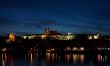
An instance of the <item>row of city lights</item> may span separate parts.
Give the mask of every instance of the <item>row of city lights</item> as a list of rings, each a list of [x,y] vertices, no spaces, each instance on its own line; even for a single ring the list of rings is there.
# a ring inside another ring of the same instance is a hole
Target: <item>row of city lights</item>
[[[73,47],[72,49],[69,47],[68,47],[63,50],[68,51],[84,51],[85,50],[84,47],[76,48],[78,47]],[[47,50],[45,51],[48,52],[54,52],[55,51],[54,47],[53,49]]]
[[[63,35],[51,35],[50,39],[51,38],[53,38],[51,37],[56,38],[60,40],[70,40],[75,39],[76,35],[75,34],[71,34],[71,32],[67,33],[69,34]],[[46,35],[45,34],[41,35],[33,35],[27,36],[23,36],[22,35],[23,39],[28,39],[26,38],[30,39],[33,39],[38,36],[42,39],[47,39],[45,38],[49,36]],[[100,35],[98,34],[94,35],[89,35],[87,39],[90,40],[95,39],[99,39],[100,37]]]
[[[97,50],[110,50],[110,48],[97,48]]]
[[[66,50],[64,51],[71,51],[69,50],[78,51],[84,51],[85,50],[84,47],[76,48],[78,47],[74,47],[72,48],[68,47],[64,49]],[[53,48],[49,50],[46,51],[51,51],[49,52],[54,51],[56,50]],[[2,48],[2,50],[3,52],[7,50],[7,48]],[[32,51],[32,48],[31,49]]]
[[[84,51],[85,50],[84,47],[76,48],[78,47],[74,47],[72,48],[68,47],[64,50],[68,50],[79,51]]]

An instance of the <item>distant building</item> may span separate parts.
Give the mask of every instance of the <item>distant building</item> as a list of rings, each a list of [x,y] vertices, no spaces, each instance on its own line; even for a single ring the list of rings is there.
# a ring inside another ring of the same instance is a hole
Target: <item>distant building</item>
[[[45,29],[44,32],[45,35],[57,35],[62,34],[56,31],[51,30],[48,28],[49,29]]]
[[[64,35],[59,35],[58,39],[59,37],[59,40],[71,40],[76,38],[76,35],[72,34],[68,34]]]
[[[43,33],[44,34],[40,34],[28,35],[22,36],[23,39],[36,39],[34,38],[39,39],[47,39],[48,38],[54,40],[54,39],[61,40],[70,40],[74,39],[81,40],[87,40],[100,39],[100,34],[99,33],[93,34],[73,34],[70,32],[69,32],[66,34],[62,34],[56,31],[51,30],[48,28],[49,29],[45,29]],[[10,34],[12,37],[13,34],[14,33]],[[12,38],[11,37],[11,39],[12,39]]]
[[[58,35],[60,35],[62,34],[56,31],[50,30],[49,28],[44,30],[44,35],[42,35],[43,40],[44,39],[47,38],[54,39],[58,39]]]
[[[14,33],[11,32],[9,35],[9,40],[11,41],[15,41],[15,38]]]
[[[24,39],[33,39],[37,36],[35,35],[26,35],[21,37]]]
[[[98,32],[97,34],[93,34],[88,36],[89,41],[90,40],[95,39],[99,39],[100,38],[100,34]]]

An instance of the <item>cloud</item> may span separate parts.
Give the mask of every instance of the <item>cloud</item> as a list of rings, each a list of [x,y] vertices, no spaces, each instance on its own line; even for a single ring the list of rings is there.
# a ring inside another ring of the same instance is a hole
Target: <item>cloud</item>
[[[37,25],[42,28],[44,25],[48,27],[49,26],[55,25],[55,26],[61,26],[63,28],[64,27],[72,30],[72,29],[78,29],[79,28],[79,29],[84,29],[86,30],[89,31],[89,30],[94,30],[94,31],[102,31],[102,32],[105,32],[105,31],[108,32],[110,30],[110,28],[107,28],[107,26],[106,26],[106,28],[105,28],[105,25],[107,25],[106,23],[105,24],[102,22],[102,23],[97,23],[92,25],[92,26],[91,23],[87,25],[87,24],[77,24],[77,23],[64,23],[63,22],[61,23],[61,22],[58,23],[58,22],[50,19],[41,20],[37,22],[34,26]],[[103,25],[104,24],[104,25]],[[74,31],[74,30],[73,31]]]
[[[49,27],[50,25],[54,25],[57,24],[54,20],[48,19],[40,19],[42,20],[37,20],[33,23],[26,23],[28,27],[29,26],[36,27],[36,28],[43,29]]]
[[[70,22],[72,23],[69,23],[65,22],[67,23],[61,22],[57,22],[57,20],[47,19],[34,20],[34,22],[20,22],[19,20],[17,21],[18,20],[13,20],[8,18],[4,16],[0,16],[0,25],[1,29],[8,30],[10,28],[11,28],[10,31],[15,31],[16,32],[16,30],[19,30],[17,33],[21,33],[19,32],[23,30],[27,31],[35,29],[41,30],[45,30],[43,29],[50,27],[48,26],[52,27],[50,26],[56,26],[53,28],[57,28],[59,30],[57,27],[60,26],[62,28],[66,28],[72,31],[74,31],[74,28],[76,31],[76,29],[80,31],[79,28],[80,29],[84,29],[82,30],[81,31],[90,31],[91,33],[91,30],[96,31],[106,32],[110,32],[110,28],[108,28],[108,24],[110,24],[108,22],[104,23],[105,22],[92,22],[91,20],[90,24],[88,21],[86,25],[86,22],[80,23],[74,23]],[[25,32],[21,32],[22,33],[26,34],[25,33]]]

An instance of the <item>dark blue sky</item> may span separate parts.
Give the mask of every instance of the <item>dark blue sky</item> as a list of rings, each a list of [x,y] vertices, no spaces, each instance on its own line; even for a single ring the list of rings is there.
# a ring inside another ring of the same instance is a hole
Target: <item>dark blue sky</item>
[[[110,1],[108,0],[0,0],[0,34],[5,33],[13,32],[18,33],[41,33],[44,31],[42,30],[46,28],[49,26],[51,29],[66,33],[66,32],[79,33],[91,33],[100,32],[104,34],[109,34],[110,32]]]

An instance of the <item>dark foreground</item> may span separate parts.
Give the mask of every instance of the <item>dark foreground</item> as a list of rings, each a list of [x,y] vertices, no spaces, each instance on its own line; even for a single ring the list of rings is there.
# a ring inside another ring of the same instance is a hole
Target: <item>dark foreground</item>
[[[17,53],[19,54],[13,53],[1,53],[0,56],[0,66],[75,66],[73,65],[78,66],[110,66],[110,56],[109,52],[108,54],[103,53],[101,54],[89,53],[85,54],[81,53],[67,53],[63,54],[59,53],[61,54],[57,53],[35,53],[29,52],[27,53]]]

